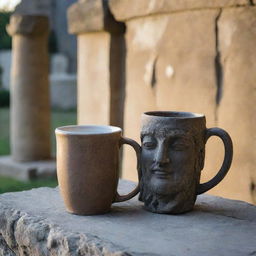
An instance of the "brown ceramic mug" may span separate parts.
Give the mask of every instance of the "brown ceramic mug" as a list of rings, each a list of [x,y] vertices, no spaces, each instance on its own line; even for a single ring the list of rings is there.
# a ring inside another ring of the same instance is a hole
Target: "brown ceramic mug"
[[[127,200],[135,196],[139,191],[139,185],[130,193],[122,196],[118,194],[117,189],[119,174],[119,157],[120,147],[124,144],[130,144],[134,149],[139,160],[140,156],[140,146],[134,141],[130,139],[122,137],[122,132],[121,128],[112,126],[98,126],[94,125],[82,126],[75,125],[60,127],[55,130],[57,142],[57,175],[61,194],[64,200],[65,205],[68,212],[81,215],[87,215],[102,214],[110,211],[111,204],[115,202],[119,202]]]

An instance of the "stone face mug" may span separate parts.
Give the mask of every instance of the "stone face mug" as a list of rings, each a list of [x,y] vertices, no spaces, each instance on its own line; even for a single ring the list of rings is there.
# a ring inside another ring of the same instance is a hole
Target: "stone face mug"
[[[154,112],[147,112],[142,115],[141,141],[142,145],[141,158],[141,164],[140,193],[139,200],[143,201],[146,209],[153,212],[160,213],[171,213],[175,214],[189,211],[193,208],[197,195],[205,192],[217,185],[226,175],[231,165],[233,153],[233,148],[231,139],[227,132],[219,128],[213,128],[207,129],[205,115],[187,112],[178,112],[156,111]],[[200,184],[200,174],[204,166],[205,150],[205,145],[210,136],[216,136],[220,137],[224,144],[225,150],[225,155],[223,163],[218,173],[208,182]]]
[[[111,126],[77,126],[68,126],[60,127],[55,130],[57,142],[57,175],[61,194],[64,200],[65,205],[68,212],[80,215],[87,215],[102,214],[110,211],[112,202],[119,202],[127,200],[136,195],[139,191],[139,185],[132,192],[127,195],[122,196],[117,193],[117,189],[119,174],[119,150],[122,144],[130,144],[134,149],[139,160],[140,156],[140,146],[134,141],[121,136],[122,131],[120,128]]]

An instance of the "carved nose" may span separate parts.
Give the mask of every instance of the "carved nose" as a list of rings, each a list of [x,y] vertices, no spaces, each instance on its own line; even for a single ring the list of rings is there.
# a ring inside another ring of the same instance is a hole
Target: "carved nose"
[[[159,164],[160,165],[168,164],[170,161],[169,155],[168,152],[168,147],[167,147],[163,144],[160,145],[155,157],[155,162]]]

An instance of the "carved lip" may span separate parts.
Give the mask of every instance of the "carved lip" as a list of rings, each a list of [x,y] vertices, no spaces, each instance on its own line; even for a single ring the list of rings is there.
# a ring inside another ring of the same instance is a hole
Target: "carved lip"
[[[166,171],[165,169],[159,168],[154,168],[156,169],[152,169],[152,173],[158,177],[161,178],[169,178],[167,177],[171,176],[171,172]]]

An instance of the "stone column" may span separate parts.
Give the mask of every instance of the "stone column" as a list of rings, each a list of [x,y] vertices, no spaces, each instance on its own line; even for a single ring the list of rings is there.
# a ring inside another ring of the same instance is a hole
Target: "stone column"
[[[48,36],[49,26],[47,16],[17,14],[13,14],[7,29],[12,38],[12,48],[13,52],[11,74],[11,156],[0,156],[0,174],[22,180],[28,180],[34,178],[41,178],[56,175],[56,161],[51,159],[50,144],[50,108],[49,95],[48,68],[49,62],[47,44],[48,46]]]
[[[93,1],[79,1],[71,6],[68,11],[69,32],[77,35],[78,47],[78,124],[109,124],[123,127],[123,121],[124,87],[124,57],[125,53],[124,34],[125,28],[123,23],[116,22],[110,12],[107,5],[108,1],[97,0]]]
[[[49,101],[48,62],[49,62],[47,45],[48,41],[48,35],[49,27],[48,18],[44,16],[38,16],[22,15],[14,14],[11,18],[8,28],[8,32],[13,37],[12,44],[13,54],[11,76],[11,146],[12,158],[16,161],[30,161],[41,160],[50,158],[50,114]]]
[[[127,28],[126,37],[127,54],[126,63],[126,90],[124,130],[126,136],[139,140],[140,126],[140,117],[142,112],[152,110],[173,110],[199,112],[206,114],[207,127],[218,126],[228,130],[234,142],[234,161],[226,178],[215,188],[208,193],[252,202],[252,194],[256,203],[256,180],[255,161],[256,157],[255,122],[255,90],[256,58],[254,47],[256,43],[255,25],[256,8],[251,1],[241,0],[225,0],[207,1],[195,0],[191,1],[167,0],[160,1],[136,0],[110,0],[110,9],[117,21],[125,22]],[[205,167],[202,173],[202,181],[208,180],[215,175],[220,167],[223,157],[223,147],[217,138],[211,138],[207,144]],[[137,179],[134,171],[136,160],[130,152],[125,152],[123,178],[130,179]]]

